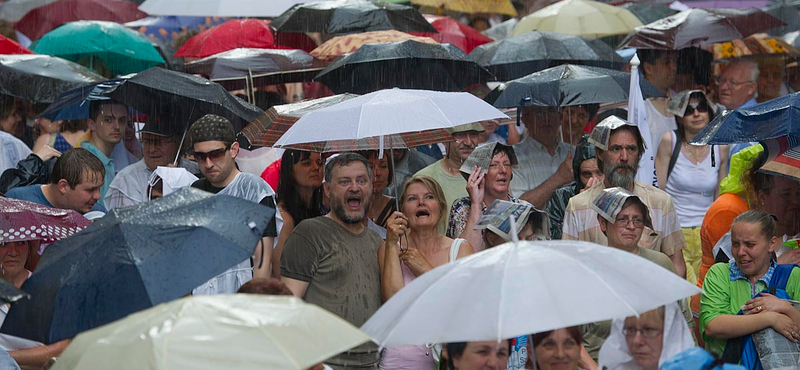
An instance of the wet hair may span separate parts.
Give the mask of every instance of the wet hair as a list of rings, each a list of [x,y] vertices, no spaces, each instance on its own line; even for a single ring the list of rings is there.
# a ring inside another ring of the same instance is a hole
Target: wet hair
[[[286,285],[286,284],[275,278],[254,278],[243,285],[238,289],[237,293],[250,294],[272,295],[279,296],[293,296],[292,292]]]
[[[759,190],[768,196],[775,184],[774,176],[758,171],[761,166],[766,160],[766,152],[761,151],[752,162],[750,166],[744,173],[741,180],[745,183],[746,194],[748,195],[750,206],[751,209],[758,209],[761,205],[757,200]]]
[[[444,346],[447,353],[447,357],[446,361],[447,365],[447,369],[451,370],[455,370],[452,359],[455,358],[460,358],[463,354],[469,342],[456,342],[454,343],[446,343]],[[509,353],[510,355],[512,348],[512,343],[510,339],[505,339],[508,345]],[[444,359],[441,361],[445,361]]]
[[[553,334],[555,330],[554,330],[533,334],[530,336],[531,340],[531,344],[532,348],[539,346],[546,338]],[[580,330],[579,326],[571,326],[573,327],[564,328],[576,343],[582,343],[583,339],[581,330]]]
[[[107,100],[102,100],[98,101],[94,101],[90,102],[90,114],[89,118],[97,122],[97,118],[100,114],[104,106],[108,106],[117,105],[123,106],[127,111],[127,106],[121,103],[113,101]]]
[[[702,93],[698,91],[690,94],[688,101],[697,100],[699,104],[706,104],[707,108],[707,113],[709,117],[709,123],[716,117],[713,111],[711,105],[715,103],[713,103]],[[682,137],[688,141],[693,138],[686,138],[685,130],[684,126],[682,122],[683,117],[676,116],[675,117],[676,125],[681,137]],[[689,107],[687,104],[687,110]]]
[[[81,148],[73,148],[64,152],[56,161],[50,176],[50,184],[57,184],[62,179],[66,180],[69,186],[73,189],[82,182],[84,173],[89,174],[89,179],[94,179],[98,177],[104,180],[105,174],[105,168],[100,160],[88,150]]]
[[[365,166],[369,178],[372,179],[372,175],[370,167],[368,161],[361,155],[357,153],[351,152],[347,152],[339,155],[335,157],[329,159],[325,167],[324,176],[326,182],[332,182],[332,172],[335,167],[347,166],[355,162],[359,162]]]
[[[646,63],[652,65],[656,63],[656,61],[666,55],[674,54],[674,51],[670,50],[645,49],[637,49],[636,53],[641,62],[642,63]]]
[[[748,67],[749,75],[748,82],[757,82],[760,74],[758,63],[752,60],[740,59],[736,59],[724,65],[726,69],[732,66],[740,65]]]
[[[437,181],[431,177],[424,175],[416,175],[405,182],[400,198],[398,200],[398,205],[400,210],[404,209],[405,197],[407,190],[412,184],[419,183],[427,187],[433,194],[439,206],[440,215],[437,224],[441,224],[446,218],[445,216],[448,211],[448,205],[443,190]]]
[[[2,94],[0,94],[0,118],[6,118],[11,115],[12,110],[15,106],[15,99],[13,96]]]
[[[612,131],[609,136],[609,144],[610,142],[610,137],[619,132],[624,131],[628,131],[637,139],[638,157],[637,162],[640,162],[645,150],[644,143],[643,139],[638,127],[627,125],[623,125]],[[603,150],[597,147],[596,146],[595,150],[597,154],[597,163],[599,171],[604,171],[604,165],[602,160],[602,156]]]
[[[300,195],[299,188],[296,181],[293,176],[293,166],[304,160],[310,158],[311,152],[303,151],[292,149],[288,149],[284,151],[281,160],[281,165],[276,195],[277,202],[281,203],[281,207],[289,213],[293,220],[295,225],[306,219],[316,217],[322,215],[322,195],[321,186],[314,190],[308,207],[306,207]]]
[[[769,214],[765,212],[756,210],[749,210],[737,216],[732,223],[732,227],[738,223],[745,223],[758,225],[760,228],[760,234],[768,240],[777,235],[777,227],[774,218]]]
[[[389,175],[387,181],[387,186],[391,186],[392,182],[394,178],[394,164],[392,159],[391,159],[389,151],[384,151],[384,158],[386,158],[388,163],[388,167]],[[369,161],[369,160],[373,158],[377,158],[380,152],[376,150],[365,150],[363,151],[357,151],[355,152],[361,155]]]

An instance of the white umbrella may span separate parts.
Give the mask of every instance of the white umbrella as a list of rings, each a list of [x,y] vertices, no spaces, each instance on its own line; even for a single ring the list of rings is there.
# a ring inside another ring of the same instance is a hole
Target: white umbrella
[[[147,0],[139,6],[139,9],[151,15],[176,16],[208,16],[231,17],[275,17],[297,4],[302,3],[306,0],[271,0],[267,1],[261,0]]]
[[[369,337],[347,322],[332,313],[293,297],[239,294],[235,295],[195,296],[178,300],[148,309],[102,327],[79,334],[62,354],[52,369],[74,369],[91,370],[95,369],[140,370],[185,369],[206,370],[229,369],[246,370],[281,369],[304,370],[337,354],[369,341]]]
[[[13,22],[19,21],[26,14],[31,10],[57,1],[59,0],[9,0],[0,5],[0,19],[1,19]]]
[[[362,327],[363,331],[373,337],[380,346],[390,346],[431,343],[497,340],[605,320],[630,316],[700,293],[697,287],[658,265],[628,252],[587,242],[573,241],[507,243],[439,267],[422,275],[403,288],[380,308]]]

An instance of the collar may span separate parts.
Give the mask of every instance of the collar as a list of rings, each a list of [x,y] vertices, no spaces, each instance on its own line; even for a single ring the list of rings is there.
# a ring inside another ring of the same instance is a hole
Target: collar
[[[729,263],[730,277],[730,281],[743,280],[749,281],[748,277],[742,272],[734,260]],[[770,281],[774,272],[776,265],[776,261],[771,261],[768,270],[757,282],[762,282],[766,285],[769,285],[769,281]]]
[[[81,143],[81,147],[88,150],[93,154],[106,166],[113,164],[113,159],[108,157],[98,148],[92,144],[88,140]]]

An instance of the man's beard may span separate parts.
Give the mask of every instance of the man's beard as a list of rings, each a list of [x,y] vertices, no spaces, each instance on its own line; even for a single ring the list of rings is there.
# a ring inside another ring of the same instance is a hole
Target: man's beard
[[[605,168],[604,174],[606,179],[611,187],[619,187],[625,189],[631,189],[634,183],[638,167],[638,162],[634,165],[625,164],[621,163],[617,163],[612,166]],[[628,169],[627,173],[621,173],[617,171],[620,169]]]
[[[331,197],[331,210],[336,216],[340,220],[344,223],[349,225],[356,224],[363,221],[366,216],[366,210],[370,208],[371,196],[366,196],[362,195],[361,199],[363,211],[356,215],[352,216],[348,215],[344,203],[346,201],[347,195],[341,200],[335,197]]]

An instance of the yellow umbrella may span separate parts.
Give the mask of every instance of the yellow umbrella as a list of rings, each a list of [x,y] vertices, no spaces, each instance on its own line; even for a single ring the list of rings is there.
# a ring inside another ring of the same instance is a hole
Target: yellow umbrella
[[[763,33],[759,33],[740,39],[714,44],[704,48],[712,53],[715,60],[745,57],[791,57],[800,55],[800,51],[779,36],[773,36]]]
[[[422,6],[436,8],[443,8],[450,11],[456,12],[473,14],[478,13],[483,13],[502,14],[516,17],[518,14],[510,0],[411,0],[411,3]]]
[[[626,9],[605,4],[600,2],[588,0],[563,0],[539,10],[523,18],[515,27],[512,36],[516,36],[533,30],[575,35],[584,37],[597,38],[614,35],[629,34],[635,27],[644,25],[635,15]]]
[[[342,55],[355,52],[362,46],[366,44],[395,42],[409,40],[413,40],[418,42],[438,44],[430,37],[415,36],[407,33],[394,30],[386,30],[384,31],[376,31],[345,35],[334,37],[319,46],[310,52],[313,57],[325,61],[331,61]]]

